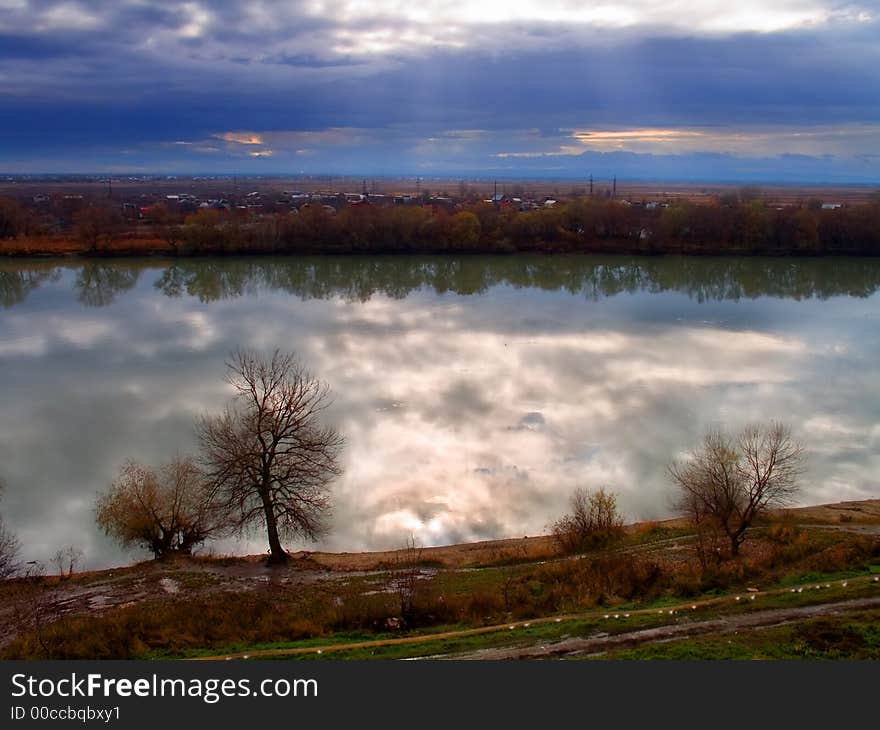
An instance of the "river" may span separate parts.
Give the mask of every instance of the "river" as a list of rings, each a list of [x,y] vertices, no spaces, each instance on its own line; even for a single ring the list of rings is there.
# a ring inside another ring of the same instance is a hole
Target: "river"
[[[84,567],[100,568],[146,556],[123,553],[94,526],[94,501],[129,457],[153,464],[195,449],[194,418],[221,410],[230,397],[223,362],[234,347],[294,350],[309,369],[331,385],[334,401],[326,416],[345,435],[344,476],[334,484],[333,531],[319,544],[293,543],[288,547],[352,551],[402,546],[410,535],[423,545],[538,534],[564,510],[575,486],[610,487],[628,520],[670,517],[672,490],[664,466],[696,444],[707,427],[779,419],[788,423],[809,454],[799,504],[880,497],[880,259],[657,258],[516,255],[503,257],[349,257],[80,261],[6,259],[0,262],[0,481],[6,484],[0,511],[22,542],[22,558],[45,560],[57,549],[71,544],[85,551]],[[259,534],[210,546],[217,552],[264,552],[266,543]]]

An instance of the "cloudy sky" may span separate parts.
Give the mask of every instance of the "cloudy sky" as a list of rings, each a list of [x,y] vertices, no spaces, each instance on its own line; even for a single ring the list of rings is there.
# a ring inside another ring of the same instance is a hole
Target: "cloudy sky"
[[[601,176],[712,179],[877,182],[880,159],[880,5],[876,0],[726,0],[633,0],[625,4],[563,0],[350,0],[286,2],[172,2],[164,0],[0,0],[0,172],[199,172],[542,176]]]

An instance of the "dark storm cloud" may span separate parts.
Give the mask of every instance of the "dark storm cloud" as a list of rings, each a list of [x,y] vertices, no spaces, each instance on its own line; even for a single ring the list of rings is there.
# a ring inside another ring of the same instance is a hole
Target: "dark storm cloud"
[[[327,4],[68,2],[0,1],[0,167],[11,172],[44,169],[140,169],[406,172],[424,168],[453,174],[484,170],[568,175],[604,160],[579,160],[581,152],[610,152],[570,145],[571,130],[650,127],[733,128],[748,137],[754,128],[840,127],[845,131],[834,146],[788,145],[808,159],[779,159],[765,148],[746,151],[707,140],[705,149],[632,149],[640,157],[610,160],[618,174],[703,177],[717,168],[722,178],[769,178],[791,167],[793,179],[809,179],[829,168],[836,177],[870,178],[871,155],[880,153],[880,78],[874,71],[880,64],[876,4],[781,7],[780,14],[742,12],[727,19],[710,1],[693,10],[688,33],[682,21],[669,27],[659,4],[647,0],[634,4],[630,15],[596,20],[578,3],[553,2],[509,11],[508,22],[491,22],[464,5],[454,18],[449,3],[428,3],[420,8],[397,4]],[[365,130],[354,146],[269,139],[259,160],[234,143],[210,152],[205,141],[224,131],[317,132],[334,128]],[[734,153],[738,159],[693,157],[695,152]],[[851,125],[868,125],[868,135],[845,136]],[[481,130],[483,135],[448,136],[454,130]],[[651,151],[663,154],[661,160],[640,156]],[[822,154],[836,157],[830,167]]]

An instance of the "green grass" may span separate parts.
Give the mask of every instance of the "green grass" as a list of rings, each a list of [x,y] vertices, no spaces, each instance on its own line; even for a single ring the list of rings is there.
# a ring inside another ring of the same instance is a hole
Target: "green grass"
[[[544,641],[548,642],[557,641],[564,637],[590,635],[600,629],[600,620],[589,619],[549,624],[534,625],[527,628],[518,626],[512,630],[503,630],[492,633],[449,638],[412,645],[396,645],[380,647],[368,647],[342,651],[336,651],[320,655],[314,653],[273,657],[279,659],[311,660],[322,659],[340,659],[351,660],[374,659],[395,659],[414,658],[463,653],[498,647],[517,646],[530,646]]]
[[[763,659],[880,659],[880,608],[808,620],[796,624],[757,630],[752,630],[729,635],[700,637],[652,644],[610,652],[601,656],[590,658],[625,660],[663,659],[674,660]]]
[[[176,651],[164,649],[152,650],[139,655],[137,659],[178,659],[197,658],[205,656],[213,656],[225,653],[231,654],[249,651],[256,651],[272,649],[302,648],[359,642],[394,637],[389,634],[381,634],[369,632],[341,632],[325,637],[317,637],[285,642],[261,642],[255,643],[235,642],[223,645]]]
[[[732,592],[722,596],[708,595],[693,599],[695,604],[707,599],[716,599],[717,603],[699,607],[696,611],[680,610],[670,617],[668,606],[684,604],[681,600],[665,597],[647,605],[631,604],[593,611],[581,617],[535,623],[527,628],[518,621],[514,630],[503,629],[489,633],[441,639],[422,643],[363,648],[273,657],[280,659],[397,659],[462,653],[500,647],[530,646],[554,642],[569,637],[588,637],[601,631],[611,635],[670,624],[777,608],[791,608],[875,596],[880,592],[880,585],[864,580],[842,586],[840,579],[833,579],[830,574],[814,574],[812,585],[822,585],[821,589],[805,588],[802,593],[785,592],[772,595],[762,593],[752,600],[747,592]],[[401,638],[400,634],[337,634],[330,638],[256,645],[228,647],[227,653],[249,651],[319,647],[389,638]],[[468,628],[447,626],[434,628],[428,633],[412,632],[409,637]],[[190,653],[186,656],[210,656],[225,653],[214,649]],[[861,571],[861,575],[847,575],[846,578],[873,576],[874,571]],[[624,617],[628,611],[646,611]]]

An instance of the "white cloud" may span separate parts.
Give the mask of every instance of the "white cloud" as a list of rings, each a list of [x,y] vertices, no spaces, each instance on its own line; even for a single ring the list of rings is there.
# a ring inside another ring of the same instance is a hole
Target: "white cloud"
[[[426,0],[416,3],[397,0],[376,0],[372,2],[349,0],[345,2],[308,2],[303,9],[308,16],[341,23],[348,28],[349,38],[359,38],[361,43],[348,46],[363,52],[386,52],[406,45],[405,41],[419,40],[427,44],[463,43],[468,33],[464,30],[513,25],[553,25],[603,29],[616,29],[644,27],[673,29],[680,32],[710,34],[746,32],[774,32],[819,25],[830,22],[868,22],[873,16],[871,9],[856,3],[841,9],[828,0],[785,0],[769,3],[758,0],[746,0],[736,3],[713,0],[698,2],[675,0],[636,0],[623,5],[616,3],[585,3],[579,0],[484,0],[478,3],[462,0]],[[375,42],[378,33],[382,42]]]
[[[817,156],[824,155],[850,156],[880,153],[880,125],[866,124],[836,124],[807,126],[787,125],[783,126],[747,125],[738,127],[610,128],[583,128],[559,132],[559,136],[536,137],[530,140],[520,136],[531,149],[506,150],[494,154],[499,158],[533,158],[577,155],[587,151],[610,152],[620,151],[655,154],[683,154],[699,152],[714,152],[756,157],[761,156],[773,157],[784,154]]]
[[[40,15],[37,27],[40,30],[55,30],[59,29],[70,30],[93,30],[104,25],[101,16],[87,10],[81,4],[70,2],[65,2],[49,7]]]
[[[181,7],[183,18],[183,22],[178,29],[178,34],[183,38],[201,38],[205,33],[211,20],[211,15],[202,7],[196,3],[184,3]]]

